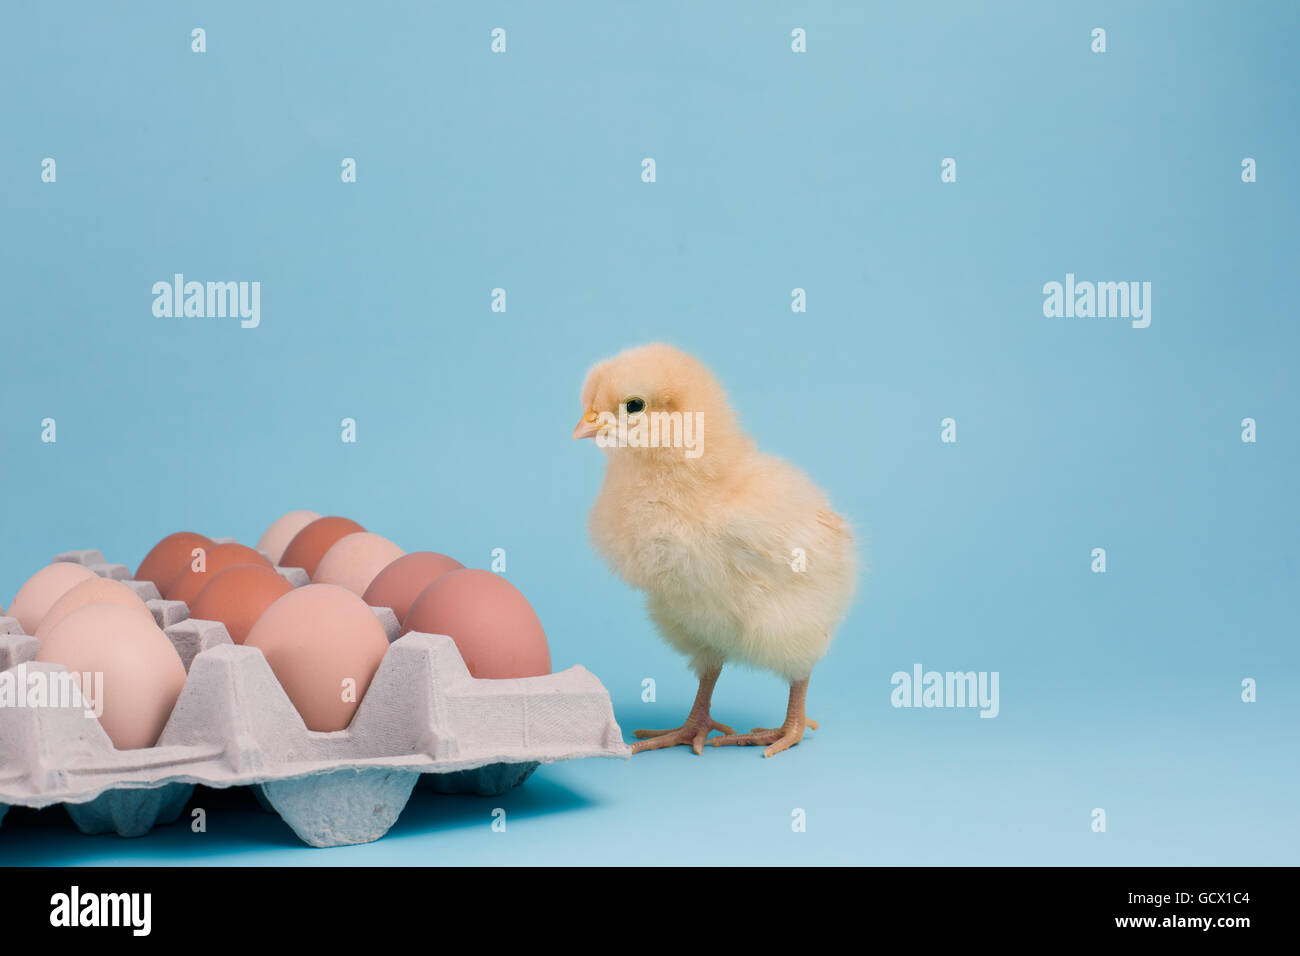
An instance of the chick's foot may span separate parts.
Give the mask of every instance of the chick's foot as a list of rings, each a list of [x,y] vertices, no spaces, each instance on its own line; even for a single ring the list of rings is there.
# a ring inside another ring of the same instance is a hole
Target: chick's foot
[[[639,740],[631,747],[634,753],[680,745],[690,745],[696,754],[701,754],[705,740],[712,731],[716,730],[724,734],[735,734],[735,729],[706,717],[703,721],[689,721],[681,727],[667,730],[638,730],[633,733]]]
[[[727,734],[709,741],[714,746],[765,746],[764,757],[771,757],[800,743],[806,730],[819,728],[817,721],[806,718],[805,707],[808,678],[792,683],[786,719],[782,726],[777,728],[754,728],[750,734]]]
[[[784,725],[773,729],[755,728],[750,734],[732,734],[714,738],[709,742],[714,746],[766,746],[763,757],[771,757],[797,744],[802,740],[804,732],[811,727],[801,722],[791,726]]]
[[[727,735],[735,735],[733,728],[713,720],[709,713],[712,692],[721,669],[714,669],[706,672],[701,678],[695,702],[685,723],[681,727],[665,730],[636,730],[633,735],[639,740],[631,746],[634,753],[681,745],[690,745],[697,755],[702,754],[702,749],[708,735],[715,730]]]

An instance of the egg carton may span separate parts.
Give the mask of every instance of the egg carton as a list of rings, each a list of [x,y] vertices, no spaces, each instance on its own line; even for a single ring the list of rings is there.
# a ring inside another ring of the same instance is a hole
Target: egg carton
[[[410,632],[403,637],[392,609],[373,609],[391,643],[348,728],[333,732],[310,732],[258,649],[234,644],[222,623],[189,618],[185,605],[146,595],[153,584],[130,581],[124,566],[108,564],[96,550],[57,555],[132,586],[140,594],[186,664],[187,681],[155,747],[118,751],[75,691],[65,706],[0,707],[0,822],[10,804],[39,808],[61,803],[82,832],[138,836],[180,817],[197,783],[218,788],[246,785],[308,845],[323,847],[373,842],[394,825],[419,780],[438,792],[498,795],[521,783],[541,764],[582,757],[630,757],[605,687],[581,665],[551,675],[509,680],[473,679],[451,637]],[[34,661],[40,641],[22,633],[16,619],[0,617],[0,672],[14,670],[16,677],[63,672],[62,665]]]

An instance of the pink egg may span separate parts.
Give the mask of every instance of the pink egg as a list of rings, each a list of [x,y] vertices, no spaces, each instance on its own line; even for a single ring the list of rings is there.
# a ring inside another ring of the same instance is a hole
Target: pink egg
[[[244,644],[261,650],[282,687],[311,731],[335,731],[347,728],[389,645],[384,631],[371,608],[358,596],[343,588],[328,584],[314,584],[291,590],[263,612],[249,632]]]
[[[390,607],[399,621],[403,621],[416,597],[436,579],[449,572],[464,567],[461,563],[450,557],[434,552],[425,551],[409,553],[390,563],[373,579],[363,595],[365,602],[374,607]]]
[[[286,549],[297,533],[321,516],[314,511],[296,510],[281,516],[263,534],[257,545],[257,549],[265,554],[273,564],[278,565]]]
[[[355,532],[344,536],[332,545],[322,558],[311,576],[312,583],[339,585],[360,597],[375,578],[384,568],[405,554],[403,550],[390,541],[376,534],[368,532]]]
[[[73,587],[82,582],[97,577],[92,571],[78,564],[67,562],[57,562],[40,570],[26,581],[10,604],[9,616],[17,619],[25,634],[34,635],[42,620],[54,603]]]
[[[151,619],[135,610],[115,604],[93,604],[76,609],[59,622],[42,641],[36,660],[58,663],[75,676],[88,702],[103,709],[99,720],[116,748],[122,750],[150,747],[156,743],[181,693],[186,677],[184,665],[170,641]],[[102,694],[96,686],[96,675],[102,675]]]
[[[403,631],[448,635],[454,640],[472,676],[485,679],[518,678],[550,674],[551,668],[547,639],[539,619],[525,597],[502,576],[481,569],[460,569],[442,575],[416,598],[403,623]]]
[[[150,623],[154,623],[153,615],[143,600],[129,586],[117,581],[96,576],[77,584],[56,601],[48,610],[37,629],[35,636],[42,639],[67,616],[82,607],[95,604],[115,604],[132,609],[146,617]]]

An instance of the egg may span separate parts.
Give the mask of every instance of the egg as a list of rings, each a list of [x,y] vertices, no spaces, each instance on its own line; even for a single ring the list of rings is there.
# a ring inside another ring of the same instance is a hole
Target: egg
[[[422,591],[412,604],[403,622],[403,631],[447,635],[454,640],[472,676],[485,679],[518,678],[549,674],[551,668],[547,639],[539,619],[525,597],[502,576],[481,569],[459,569],[444,574]]]
[[[314,583],[335,584],[346,588],[361,597],[375,577],[387,566],[405,554],[403,550],[387,539],[369,532],[356,532],[342,537],[325,553],[311,578]]]
[[[78,584],[96,578],[95,574],[86,567],[71,562],[57,562],[38,571],[23,584],[10,605],[9,616],[17,619],[25,634],[34,635],[46,613],[65,593]]]
[[[243,644],[252,627],[268,607],[294,587],[271,567],[254,564],[239,564],[227,568],[215,574],[204,586],[190,608],[191,618],[218,621],[224,624],[234,644]]]
[[[146,617],[152,623],[154,618],[146,603],[128,586],[119,581],[103,578],[93,577],[72,587],[50,607],[36,630],[35,636],[43,640],[54,627],[71,613],[84,606],[107,603],[129,608]]]
[[[135,579],[153,582],[161,594],[166,595],[170,586],[192,563],[194,549],[209,549],[215,546],[212,540],[203,535],[191,532],[178,532],[166,536],[153,547],[142,562],[135,574]]]
[[[252,626],[244,645],[260,649],[283,688],[310,731],[335,731],[345,729],[351,721],[389,645],[386,635],[372,609],[353,593],[337,585],[313,584],[291,590],[272,604]]]
[[[322,557],[338,540],[348,534],[366,531],[363,527],[350,519],[333,516],[318,519],[307,525],[291,540],[279,562],[280,566],[304,568],[309,577],[313,576]]]
[[[203,588],[217,573],[235,565],[244,564],[254,564],[270,568],[271,564],[262,554],[246,546],[234,542],[211,546],[205,552],[203,570],[197,572],[191,565],[173,583],[165,595],[169,600],[182,601],[189,605],[196,599]]]
[[[413,601],[428,585],[444,574],[464,567],[461,563],[445,555],[434,552],[425,551],[410,553],[391,562],[374,578],[363,594],[363,599],[372,607],[391,607],[400,621],[404,620]]]
[[[42,641],[35,660],[58,663],[75,675],[89,703],[102,708],[99,721],[117,749],[126,750],[153,746],[161,733],[183,688],[186,675],[184,666],[172,643],[153,621],[133,609],[115,604],[91,604],[74,610],[55,626]],[[102,675],[102,692],[97,693],[97,675]]]
[[[294,537],[307,525],[321,517],[317,512],[304,510],[298,510],[287,513],[276,520],[266,531],[257,544],[257,549],[267,555],[273,564],[280,565],[285,550]]]

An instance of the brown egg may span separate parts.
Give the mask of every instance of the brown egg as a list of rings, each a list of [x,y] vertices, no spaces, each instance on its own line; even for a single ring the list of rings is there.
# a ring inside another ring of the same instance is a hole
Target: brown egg
[[[255,564],[270,568],[270,562],[256,550],[237,543],[227,543],[209,547],[206,551],[203,571],[197,571],[190,566],[175,580],[165,595],[170,600],[182,601],[189,605],[196,599],[203,588],[217,573],[230,567],[241,564]]]
[[[178,532],[165,537],[154,546],[142,562],[135,575],[136,580],[152,581],[164,596],[172,584],[192,564],[194,548],[210,549],[215,546],[209,537],[191,532]]]
[[[282,567],[303,567],[309,577],[313,576],[322,557],[339,539],[349,534],[366,531],[363,527],[350,519],[334,516],[316,519],[298,532],[287,546],[279,563]]]
[[[154,623],[154,617],[144,601],[128,586],[119,581],[104,578],[94,577],[78,584],[69,590],[50,607],[37,629],[35,636],[43,640],[52,629],[71,613],[84,606],[107,603],[126,607],[146,616],[150,622]]]
[[[270,606],[252,628],[244,644],[261,649],[274,673],[310,731],[335,731],[347,728],[389,645],[384,631],[373,611],[356,595],[336,585],[314,584],[291,590]]]
[[[444,574],[427,587],[413,602],[403,622],[403,631],[448,635],[454,640],[472,676],[485,679],[517,678],[549,674],[551,666],[546,636],[539,619],[525,597],[502,576],[481,569],[459,569]]]
[[[369,532],[354,532],[339,539],[322,557],[312,577],[313,583],[337,584],[348,589],[360,597],[380,571],[392,562],[405,554],[401,548],[382,536]]]
[[[250,630],[266,609],[278,599],[292,589],[292,585],[273,569],[264,565],[250,564],[238,564],[216,573],[204,586],[190,608],[191,618],[219,621],[224,624],[234,644],[243,644]]]
[[[103,708],[98,718],[116,748],[121,750],[154,746],[181,692],[186,676],[184,665],[170,641],[152,620],[132,609],[114,604],[91,604],[69,613],[42,641],[36,660],[59,663],[74,675],[90,705]],[[102,675],[102,694],[96,687],[97,675]]]
[[[17,619],[24,633],[34,635],[47,612],[65,593],[80,583],[96,578],[94,572],[78,564],[66,562],[56,562],[38,571],[24,583],[10,605],[9,616]]]
[[[363,599],[372,607],[389,607],[393,609],[399,621],[403,621],[416,597],[435,580],[448,572],[464,567],[461,563],[443,554],[427,551],[410,553],[391,562],[377,575],[364,592]]]

